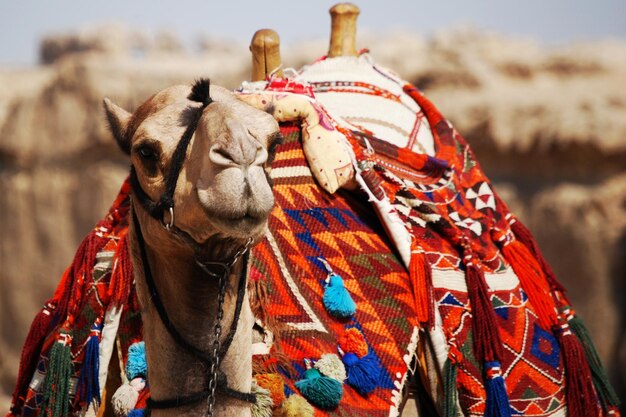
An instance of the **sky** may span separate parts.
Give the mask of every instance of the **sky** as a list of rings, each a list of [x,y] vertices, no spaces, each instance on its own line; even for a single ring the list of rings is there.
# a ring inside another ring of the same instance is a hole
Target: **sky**
[[[300,1],[189,0],[166,1],[150,0],[107,0],[103,1],[75,0],[0,0],[0,66],[29,66],[37,63],[39,39],[46,34],[63,32],[100,23],[118,22],[151,32],[164,29],[176,32],[188,46],[201,34],[247,42],[258,28],[268,27],[278,31],[284,44],[304,39],[328,37],[330,26],[328,10],[336,1]],[[462,25],[488,29],[509,35],[534,38],[546,43],[559,44],[573,41],[615,38],[626,39],[626,0],[498,0],[362,0],[353,2],[361,8],[358,29],[381,33],[402,29],[428,36],[439,30]]]

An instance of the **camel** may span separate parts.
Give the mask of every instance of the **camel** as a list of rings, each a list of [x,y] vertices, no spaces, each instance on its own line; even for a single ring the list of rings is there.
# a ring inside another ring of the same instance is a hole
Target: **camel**
[[[108,216],[116,221],[99,223],[89,239],[130,240],[135,285],[126,280],[129,295],[101,308],[89,338],[84,331],[93,311],[67,308],[66,298],[83,297],[84,270],[69,270],[77,284],[58,292],[34,322],[32,343],[26,343],[25,376],[19,377],[16,414],[21,408],[49,410],[58,404],[69,405],[71,375],[59,371],[80,368],[73,410],[82,410],[100,401],[88,392],[101,390],[93,376],[98,363],[80,350],[101,346],[100,359],[116,339],[118,356],[122,338],[142,336],[145,341],[150,397],[146,407],[133,406],[118,415],[132,416],[149,409],[158,417],[176,415],[251,416],[251,402],[266,403],[259,415],[303,416],[324,415],[401,415],[412,375],[416,381],[420,415],[480,415],[498,417],[523,414],[556,416],[618,415],[616,400],[584,328],[569,305],[566,296],[527,229],[508,211],[475,161],[468,144],[418,89],[375,66],[376,73],[395,84],[395,93],[376,94],[404,103],[414,117],[425,117],[433,152],[415,152],[408,143],[399,145],[339,122],[345,109],[322,108],[324,91],[337,81],[335,93],[358,94],[366,83],[356,80],[360,89],[343,90],[351,80],[316,78],[321,73],[302,72],[291,78],[281,77],[277,34],[261,30],[253,40],[253,82],[236,94],[201,80],[193,86],[170,87],[152,96],[132,114],[105,99],[104,106],[114,138],[131,159],[131,213],[116,210],[129,203],[126,182]],[[340,4],[331,10],[334,25],[328,57],[353,56],[333,63],[363,64],[354,44],[357,7]],[[99,338],[100,322],[126,302],[133,315],[135,293],[141,308],[141,328],[119,330],[120,316],[108,336]],[[110,263],[108,281],[96,284],[94,258],[107,252],[107,242],[101,243],[86,259],[93,285],[116,287],[114,275],[123,268]],[[73,325],[74,313],[83,320],[70,357],[71,336],[64,324]],[[260,325],[267,339],[253,345],[253,322]],[[47,401],[60,382],[66,383],[66,397]],[[61,349],[67,350],[68,369],[58,366]],[[249,302],[246,281],[249,275],[255,286]],[[282,142],[285,135],[270,177],[275,146]],[[34,369],[48,371],[43,389],[40,376]],[[127,246],[115,242],[117,258]],[[124,238],[110,225],[114,222],[124,230]]]
[[[137,292],[141,305],[152,399],[161,400],[192,395],[207,388],[207,365],[171,336],[155,307],[154,297],[146,282],[146,269],[151,270],[159,296],[172,324],[188,343],[207,354],[215,346],[216,324],[221,324],[220,343],[224,343],[235,314],[240,276],[245,273],[241,254],[265,234],[268,216],[275,202],[268,178],[273,149],[280,139],[277,123],[273,117],[242,102],[226,89],[200,81],[194,87],[194,93],[205,94],[205,104],[190,99],[193,90],[186,86],[174,86],[158,92],[131,114],[106,98],[104,104],[111,130],[120,148],[129,154],[140,190],[133,189],[132,210],[135,220],[129,231]],[[236,348],[227,351],[219,367],[226,377],[228,388],[249,394],[251,385],[251,340],[253,320],[246,293],[232,342]],[[187,149],[182,149],[182,166],[172,194],[173,208],[165,211],[163,220],[154,218],[139,201],[137,194],[144,192],[153,202],[166,192],[168,178],[176,167],[173,161],[179,141],[198,114],[199,118]],[[250,403],[217,392],[213,416],[250,416]],[[185,415],[198,416],[207,414],[207,400],[203,399],[181,407],[152,410],[155,416]],[[223,305],[219,305],[220,284],[218,277],[221,273],[227,275]],[[146,266],[139,246],[145,244]],[[220,269],[233,262],[232,268]]]

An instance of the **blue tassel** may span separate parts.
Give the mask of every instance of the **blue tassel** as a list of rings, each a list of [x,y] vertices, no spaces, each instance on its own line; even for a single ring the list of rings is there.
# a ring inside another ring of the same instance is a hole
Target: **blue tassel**
[[[145,409],[133,409],[128,413],[126,417],[144,417],[145,413],[144,414]]]
[[[147,365],[145,349],[145,342],[138,342],[130,345],[128,352],[128,356],[126,366],[126,374],[128,379],[132,380],[139,377],[147,378]]]
[[[81,404],[88,405],[94,402],[98,407],[101,403],[100,389],[99,382],[99,348],[100,336],[102,325],[98,320],[92,327],[85,349],[85,354],[80,375],[78,380],[77,397]]]
[[[485,363],[485,378],[486,402],[485,417],[511,417],[511,409],[508,396],[503,378],[501,372],[501,366],[499,362],[494,361]]]
[[[323,376],[316,368],[306,370],[304,379],[296,382],[295,385],[306,399],[312,404],[317,407],[324,410],[330,410],[337,407],[343,395],[343,388],[341,383],[334,379]]]
[[[337,318],[347,318],[353,316],[356,311],[356,305],[347,289],[345,288],[342,277],[334,273],[330,273],[323,298],[323,302],[326,309],[331,315]]]
[[[373,391],[379,384],[381,376],[381,369],[377,362],[375,357],[370,353],[360,359],[359,357],[353,353],[349,352],[343,356],[343,361],[346,367],[347,373],[347,383],[351,386],[361,395],[367,395]]]

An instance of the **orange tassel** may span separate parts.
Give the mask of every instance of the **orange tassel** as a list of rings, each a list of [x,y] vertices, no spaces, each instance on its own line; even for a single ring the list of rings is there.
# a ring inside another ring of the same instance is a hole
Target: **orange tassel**
[[[359,359],[367,355],[369,349],[367,344],[363,335],[355,326],[346,330],[340,338],[338,342],[341,349],[345,352],[350,352],[355,354]]]
[[[272,373],[268,373],[264,374],[258,374],[254,376],[259,386],[269,391],[273,402],[274,407],[278,407],[285,400],[284,387],[284,383],[283,379],[280,374]]]
[[[525,245],[515,240],[503,246],[502,251],[506,259],[510,264],[520,281],[522,288],[526,293],[533,308],[539,317],[539,321],[544,329],[549,329],[558,324],[557,313],[549,284],[544,275],[541,267]]]
[[[423,326],[430,329],[434,324],[433,298],[432,295],[432,284],[431,267],[426,261],[424,253],[413,251],[410,262],[409,270],[410,280],[412,284],[418,321]]]

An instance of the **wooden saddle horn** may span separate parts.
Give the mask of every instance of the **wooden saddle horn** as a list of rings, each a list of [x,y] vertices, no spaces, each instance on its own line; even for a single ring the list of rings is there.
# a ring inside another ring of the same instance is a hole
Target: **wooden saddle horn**
[[[266,79],[266,77],[277,69],[275,73],[279,78],[283,76],[282,69],[278,69],[281,65],[280,46],[280,39],[278,33],[271,29],[261,29],[254,33],[250,46],[252,56],[252,68],[251,81],[261,81]]]
[[[330,43],[328,53],[328,57],[349,56],[357,56],[356,41],[356,23],[360,10],[357,6],[351,3],[338,3],[329,10],[331,17],[331,28]],[[282,77],[283,73],[281,69],[280,42],[279,36],[273,29],[259,29],[253,36],[250,46],[250,50],[252,54],[252,66],[251,81],[258,81],[265,80],[267,76],[276,70],[275,75]]]
[[[356,41],[356,22],[360,11],[358,7],[351,3],[338,3],[332,7],[329,11],[331,15],[331,29],[330,42],[328,54],[329,57],[348,56],[357,56]]]

